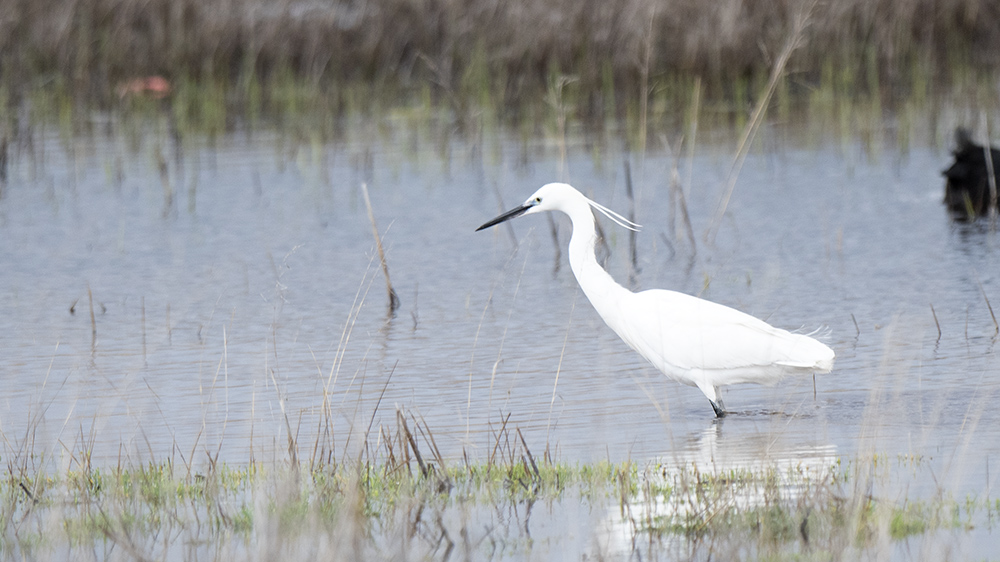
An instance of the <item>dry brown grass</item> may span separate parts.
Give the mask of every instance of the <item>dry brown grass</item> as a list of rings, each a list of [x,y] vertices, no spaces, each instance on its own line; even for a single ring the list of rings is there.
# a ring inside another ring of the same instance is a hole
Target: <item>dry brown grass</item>
[[[248,82],[261,85],[265,99],[270,87],[292,80],[313,85],[332,106],[343,105],[342,87],[360,83],[386,96],[407,96],[428,90],[439,102],[465,104],[470,99],[512,110],[524,102],[540,100],[554,76],[573,75],[577,96],[573,102],[579,116],[608,114],[667,76],[702,76],[707,100],[727,95],[740,79],[765,77],[792,30],[794,19],[812,0],[725,0],[717,3],[694,0],[547,1],[374,0],[370,2],[285,0],[8,0],[0,4],[0,83],[12,100],[33,88],[55,83],[88,105],[114,102],[116,85],[132,77],[160,74],[172,80],[224,84],[231,102],[246,102]],[[820,4],[790,69],[804,82],[818,78],[826,65],[862,89],[882,89],[908,83],[904,74],[917,63],[939,78],[958,68],[995,70],[1000,61],[991,54],[1000,50],[1000,4],[986,0],[837,0]]]

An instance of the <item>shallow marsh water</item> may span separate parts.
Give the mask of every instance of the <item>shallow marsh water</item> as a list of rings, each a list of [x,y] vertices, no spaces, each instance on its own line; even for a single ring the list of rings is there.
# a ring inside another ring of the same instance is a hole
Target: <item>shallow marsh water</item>
[[[0,326],[3,332],[2,456],[70,467],[85,455],[97,466],[173,459],[197,465],[212,457],[232,464],[287,459],[289,432],[304,458],[325,445],[335,458],[353,458],[366,441],[377,448],[379,426],[394,426],[397,408],[425,422],[445,458],[487,461],[502,423],[520,429],[531,452],[561,461],[654,460],[726,467],[766,459],[825,464],[837,457],[873,454],[927,459],[951,494],[988,494],[998,471],[988,469],[1000,450],[1000,417],[993,406],[1000,385],[995,326],[988,303],[1000,308],[1000,238],[985,224],[951,224],[941,203],[947,142],[924,134],[904,149],[887,142],[810,138],[798,130],[766,129],[747,160],[713,245],[704,242],[733,152],[730,139],[700,141],[691,159],[679,159],[697,250],[670,226],[669,178],[673,159],[652,151],[643,159],[623,153],[615,142],[572,138],[564,165],[557,142],[502,136],[474,142],[438,138],[400,128],[393,133],[361,134],[334,142],[300,141],[265,131],[179,143],[160,133],[66,139],[49,130],[16,151],[0,205]],[[773,387],[739,386],[726,389],[723,399],[735,414],[719,423],[700,391],[666,380],[616,338],[593,311],[564,261],[569,222],[557,217],[558,250],[545,217],[528,217],[483,233],[472,230],[551,180],[567,180],[612,209],[628,213],[623,161],[630,159],[636,197],[638,271],[629,269],[628,234],[605,220],[610,271],[622,284],[676,289],[724,303],[790,329],[824,329],[838,357],[834,372]],[[360,185],[367,182],[401,308],[391,318]],[[899,488],[945,486],[926,479]]]

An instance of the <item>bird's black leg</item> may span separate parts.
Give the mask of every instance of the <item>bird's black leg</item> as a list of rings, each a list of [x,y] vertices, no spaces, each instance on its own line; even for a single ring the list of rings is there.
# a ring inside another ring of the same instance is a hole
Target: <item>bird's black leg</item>
[[[715,413],[718,418],[724,418],[727,414],[724,405],[720,397],[717,401],[710,400],[710,403],[714,409]]]

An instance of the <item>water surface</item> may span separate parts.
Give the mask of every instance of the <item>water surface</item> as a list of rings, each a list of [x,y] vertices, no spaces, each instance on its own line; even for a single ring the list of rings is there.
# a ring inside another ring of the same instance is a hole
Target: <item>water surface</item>
[[[486,140],[442,139],[400,128],[392,133],[357,135],[331,142],[308,142],[266,131],[174,143],[165,135],[65,138],[48,130],[17,149],[0,205],[0,327],[5,335],[0,367],[5,383],[0,412],[4,457],[30,455],[67,465],[89,450],[95,463],[173,459],[200,464],[210,457],[233,463],[287,459],[289,433],[303,458],[324,447],[349,458],[366,440],[377,448],[379,427],[395,428],[397,409],[430,428],[443,455],[486,460],[503,423],[520,429],[532,451],[565,461],[715,457],[754,443],[752,456],[903,454],[938,459],[965,489],[988,489],[988,463],[1000,449],[1000,417],[992,407],[999,386],[995,323],[987,303],[1000,304],[998,236],[984,224],[954,225],[940,203],[948,151],[929,134],[906,147],[810,137],[779,129],[766,130],[747,160],[713,245],[705,242],[733,153],[732,140],[704,141],[679,166],[695,236],[694,246],[671,219],[670,172],[674,161],[658,149],[641,158],[621,152],[616,143],[571,139],[565,164],[554,142],[498,135]],[[672,288],[732,306],[789,329],[825,329],[838,357],[834,372],[769,388],[748,385],[726,388],[723,400],[736,414],[719,423],[701,392],[665,379],[619,341],[590,307],[566,264],[567,219],[555,216],[558,246],[545,216],[527,217],[482,233],[474,227],[519,203],[543,183],[565,179],[607,207],[629,213],[623,161],[632,167],[638,235],[636,268],[629,263],[628,233],[604,220],[611,275],[634,288]],[[401,307],[391,317],[360,185],[367,184]]]

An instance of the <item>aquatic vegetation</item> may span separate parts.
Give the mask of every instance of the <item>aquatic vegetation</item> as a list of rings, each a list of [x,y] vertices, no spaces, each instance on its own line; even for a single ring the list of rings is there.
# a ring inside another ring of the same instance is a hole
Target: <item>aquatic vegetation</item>
[[[995,518],[1000,505],[987,497],[968,496],[961,502],[945,496],[891,500],[877,487],[854,491],[861,475],[890,463],[930,470],[923,461],[859,458],[848,461],[833,456],[709,467],[687,462],[563,464],[533,459],[525,446],[517,449],[521,459],[489,463],[449,463],[422,471],[417,463],[357,462],[309,468],[288,464],[218,465],[194,472],[166,463],[18,475],[10,472],[0,485],[0,559],[47,558],[59,553],[122,552],[135,559],[186,559],[230,556],[263,558],[280,553],[295,558],[337,545],[342,556],[385,556],[394,553],[445,558],[458,547],[474,558],[517,559],[547,556],[547,541],[532,542],[534,534],[554,526],[556,533],[592,533],[595,541],[555,547],[582,548],[596,556],[617,557],[633,552],[654,557],[671,556],[787,557],[806,552],[818,558],[884,550],[885,544],[942,531],[965,533]],[[588,512],[592,515],[570,526],[566,521]]]
[[[1000,38],[994,31],[995,7],[985,0],[847,2],[827,3],[780,1],[730,3],[722,7],[689,0],[678,2],[627,2],[597,7],[576,2],[437,3],[432,6],[410,0],[387,0],[362,6],[298,2],[277,5],[260,0],[228,2],[104,0],[73,2],[13,0],[0,7],[5,33],[0,34],[0,100],[6,121],[14,121],[28,99],[37,115],[54,116],[36,105],[51,96],[84,127],[92,110],[142,111],[169,106],[182,131],[193,127],[216,132],[241,120],[269,119],[283,124],[324,121],[355,114],[382,115],[396,108],[443,112],[468,131],[498,121],[539,125],[554,111],[547,96],[555,82],[564,82],[561,104],[567,117],[589,123],[623,120],[636,129],[635,144],[641,149],[653,124],[677,121],[674,109],[689,105],[693,85],[698,83],[706,116],[740,129],[772,72],[772,65],[804,16],[808,23],[789,63],[788,74],[773,90],[783,115],[802,102],[835,106],[867,101],[875,112],[892,111],[907,99],[924,100],[948,95],[955,84],[970,97],[983,84],[994,84],[998,63],[986,54],[1000,49]],[[165,80],[170,88],[139,88],[153,78]]]

